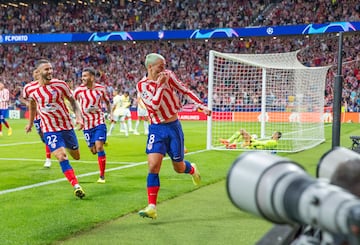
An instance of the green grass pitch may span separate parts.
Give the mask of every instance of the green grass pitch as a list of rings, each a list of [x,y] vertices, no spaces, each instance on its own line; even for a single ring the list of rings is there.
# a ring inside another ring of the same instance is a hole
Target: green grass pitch
[[[1,244],[168,244],[255,244],[273,224],[251,214],[243,212],[232,205],[227,196],[225,185],[225,179],[228,171],[234,160],[242,152],[234,151],[206,151],[206,122],[182,122],[185,135],[185,142],[189,152],[186,157],[189,161],[197,163],[202,176],[202,185],[197,188],[193,186],[190,176],[175,173],[168,158],[164,161],[160,175],[161,187],[158,200],[158,220],[141,219],[136,212],[147,204],[146,185],[147,170],[145,148],[146,137],[131,135],[127,138],[119,133],[108,138],[109,145],[105,148],[107,157],[106,185],[96,184],[98,176],[97,156],[91,154],[86,145],[81,132],[78,132],[81,155],[81,161],[70,161],[87,195],[82,201],[75,197],[71,186],[65,179],[56,160],[52,159],[52,167],[48,169],[43,168],[45,156],[43,144],[34,130],[28,135],[24,130],[26,120],[8,120],[13,129],[13,136],[7,136],[4,126],[4,134],[0,139],[0,201],[1,207],[0,218]],[[314,175],[319,157],[331,148],[331,125],[326,125],[326,142],[315,148],[294,154],[280,154],[303,165],[310,175]],[[350,135],[360,135],[360,129],[357,124],[343,124],[341,130],[341,146],[351,147]],[[113,132],[119,132],[118,127]]]

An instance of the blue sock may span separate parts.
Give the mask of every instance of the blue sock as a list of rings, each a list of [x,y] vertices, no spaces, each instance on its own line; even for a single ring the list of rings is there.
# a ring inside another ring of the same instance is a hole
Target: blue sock
[[[184,173],[189,173],[191,171],[192,167],[190,162],[186,160],[184,160],[185,165],[185,169]]]
[[[105,151],[100,151],[102,152],[98,152],[98,156],[105,156]]]
[[[71,164],[70,166],[69,160],[64,160],[60,162],[60,165],[62,169],[62,172],[65,173],[65,171],[72,169]]]
[[[147,180],[147,187],[161,186],[160,185],[159,175],[155,173],[148,173]]]

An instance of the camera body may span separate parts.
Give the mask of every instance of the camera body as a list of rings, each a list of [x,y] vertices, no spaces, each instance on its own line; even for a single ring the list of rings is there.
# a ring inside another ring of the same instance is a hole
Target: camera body
[[[309,176],[303,168],[298,164],[286,158],[264,152],[246,152],[239,156],[234,162],[228,173],[226,185],[229,198],[235,206],[242,210],[252,213],[276,224],[288,224],[294,226],[303,226],[307,225],[333,234],[337,234],[352,237],[354,227],[360,227],[360,213],[360,199],[348,191],[338,186],[329,183],[332,174],[336,172],[337,166],[349,158],[353,158],[360,163],[360,156],[355,152],[338,148],[324,155],[319,162],[317,171],[318,179]],[[353,155],[349,152],[357,154]]]

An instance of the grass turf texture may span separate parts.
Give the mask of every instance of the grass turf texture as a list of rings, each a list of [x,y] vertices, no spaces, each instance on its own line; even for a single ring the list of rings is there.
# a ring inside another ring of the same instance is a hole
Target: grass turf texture
[[[26,135],[24,131],[26,120],[10,120],[14,135],[8,137],[4,128],[4,136],[0,138],[0,162],[1,244],[182,244],[253,244],[262,237],[272,224],[251,214],[243,212],[233,206],[227,196],[224,180],[231,165],[240,152],[224,151],[204,151],[206,142],[206,122],[183,122],[186,146],[190,152],[185,158],[197,164],[202,176],[202,185],[198,188],[194,187],[190,176],[175,174],[169,160],[164,161],[160,175],[161,187],[158,200],[158,220],[140,218],[136,212],[147,205],[146,186],[146,177],[147,173],[146,156],[144,152],[146,137],[131,135],[127,138],[117,133],[108,138],[109,145],[105,148],[108,162],[105,185],[97,184],[98,172],[97,157],[89,152],[81,132],[78,132],[81,155],[81,161],[70,161],[87,195],[82,201],[74,197],[71,186],[65,179],[56,160],[52,159],[53,165],[50,169],[43,168],[44,156],[44,146],[35,132]],[[326,142],[315,148],[294,154],[280,154],[303,165],[310,175],[314,175],[317,162],[322,155],[331,148],[331,125],[326,126]],[[360,135],[360,129],[357,124],[342,124],[341,133],[341,145],[348,147],[352,144],[349,135]],[[34,188],[10,192],[15,189],[29,185],[39,185]],[[44,185],[40,184],[57,179],[58,182]]]

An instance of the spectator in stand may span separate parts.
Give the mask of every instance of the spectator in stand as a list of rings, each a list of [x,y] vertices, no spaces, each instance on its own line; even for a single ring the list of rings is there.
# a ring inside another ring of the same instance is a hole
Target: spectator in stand
[[[245,1],[197,2],[195,7],[187,0],[179,2],[161,3],[148,2],[144,3],[125,1],[124,5],[104,4],[99,0],[87,3],[89,7],[60,0],[46,3],[31,2],[26,6],[4,4],[0,6],[0,29],[5,33],[19,34],[24,33],[61,32],[68,31],[73,32],[120,31],[171,29],[189,29],[231,26],[238,27],[257,25],[258,15],[262,14],[263,25],[276,24],[300,24],[309,21],[315,23],[322,23],[330,21],[359,21],[359,2],[354,0],[345,0],[338,4],[333,4],[329,1],[297,1],[291,0],[276,2],[267,0]],[[118,43],[62,44],[40,45],[24,44],[0,46],[0,80],[13,82],[4,84],[10,91],[11,104],[16,100],[16,89],[23,82],[31,79],[28,75],[28,70],[34,66],[32,54],[47,54],[57,60],[54,71],[60,79],[71,79],[75,81],[80,79],[83,66],[97,66],[102,74],[99,83],[110,87],[118,87],[133,94],[132,90],[141,73],[134,67],[142,67],[139,57],[143,57],[150,50],[158,50],[162,53],[171,54],[172,67],[184,83],[198,93],[207,88],[207,57],[210,49],[236,53],[268,53],[301,50],[298,57],[304,65],[336,65],[337,36],[329,34],[319,36],[313,35],[306,37],[282,37],[274,38],[262,37],[238,39],[211,39],[206,42],[193,40],[165,42],[146,42],[139,44],[123,42]],[[350,33],[344,36],[344,61],[355,61],[360,49],[358,35]],[[332,73],[336,73],[336,69],[332,68],[326,86],[328,104],[332,102]],[[344,82],[348,83],[347,77],[358,75],[344,72]],[[344,86],[347,93],[355,88]],[[347,68],[356,69],[349,64],[344,64]],[[43,13],[47,13],[50,18],[45,18]],[[117,22],[121,18],[124,22]],[[300,11],[291,11],[296,8]],[[197,9],[204,10],[199,13]]]
[[[123,31],[144,31],[176,29],[190,29],[224,27],[228,23],[228,27],[245,26],[249,26],[261,11],[264,10],[269,1],[258,0],[250,1],[241,1],[241,6],[239,9],[239,2],[227,0],[219,4],[215,2],[203,2],[199,1],[194,5],[191,0],[185,0],[181,2],[142,2],[124,1],[117,4],[104,4],[102,0],[97,0],[89,2],[72,2],[61,0],[60,1],[34,2],[29,2],[27,6],[3,3],[0,7],[0,30],[7,34],[40,33],[81,32],[100,32]],[[198,9],[204,10],[199,14]]]

